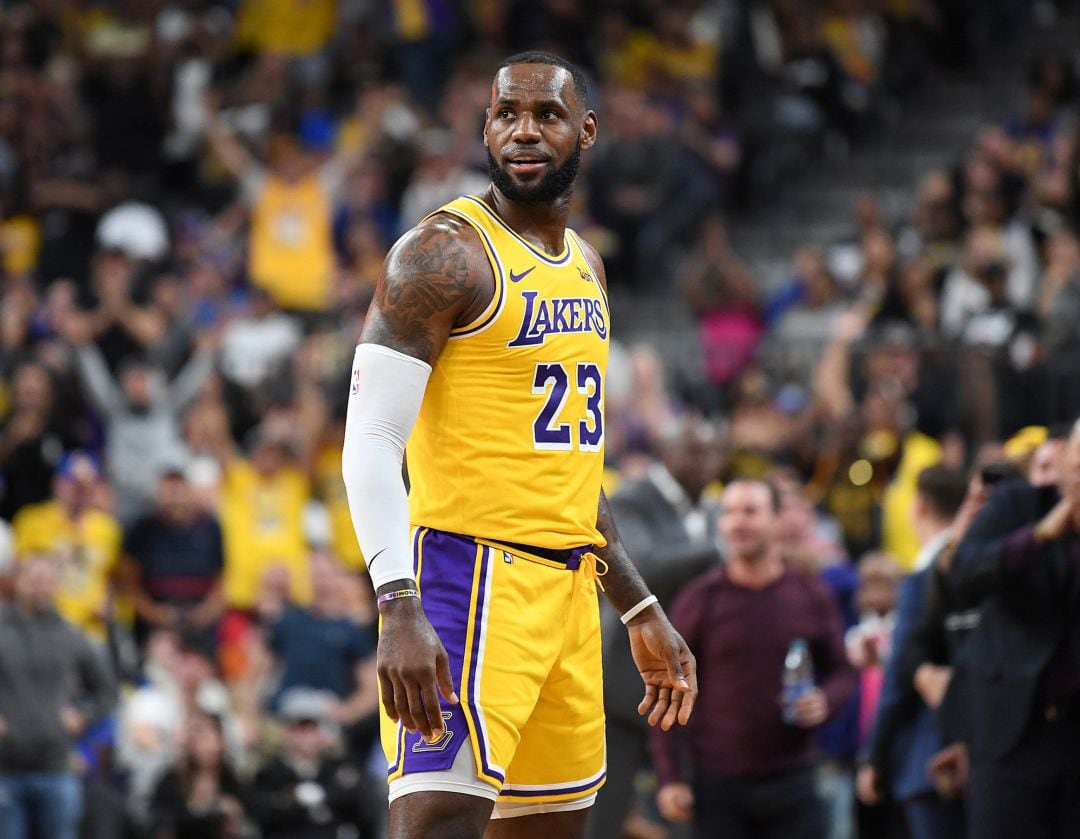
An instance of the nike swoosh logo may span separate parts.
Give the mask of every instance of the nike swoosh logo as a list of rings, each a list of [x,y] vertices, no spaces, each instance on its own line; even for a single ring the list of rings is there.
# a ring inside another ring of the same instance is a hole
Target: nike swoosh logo
[[[376,553],[371,559],[366,562],[369,569],[374,562],[379,556],[387,550],[387,548],[384,548]]]
[[[516,273],[511,270],[509,275],[511,282],[517,283],[526,277],[530,273],[534,270],[536,266],[533,266],[528,269],[520,273]]]

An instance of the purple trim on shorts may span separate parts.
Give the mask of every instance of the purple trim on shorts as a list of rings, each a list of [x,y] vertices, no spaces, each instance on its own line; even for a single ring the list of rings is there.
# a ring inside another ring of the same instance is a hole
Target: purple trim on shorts
[[[471,671],[468,675],[470,700],[467,710],[472,720],[479,741],[482,770],[484,774],[498,779],[500,783],[506,782],[504,775],[490,767],[488,760],[488,751],[476,706],[475,698],[479,684],[480,671],[477,665],[484,618],[484,607],[487,589],[487,576],[489,568],[489,555],[495,551],[489,547],[483,547],[480,556],[480,565],[479,584],[476,594],[476,611],[473,630],[473,641],[471,655]]]
[[[503,788],[500,792],[500,797],[534,797],[558,795],[565,795],[588,791],[601,783],[606,777],[606,770],[594,780],[588,783],[570,787],[559,787],[541,790],[518,790]]]
[[[414,544],[414,569],[420,545],[419,536],[423,531],[423,558],[419,583],[425,613],[446,649],[455,688],[460,696],[463,680],[469,677],[470,697],[473,683],[472,674],[464,674],[465,647],[478,545],[472,539],[427,528],[418,528]],[[459,749],[469,743],[469,729],[465,714],[470,714],[480,739],[480,748],[485,773],[502,780],[501,773],[491,772],[487,763],[487,745],[483,740],[475,709],[466,705],[449,705],[440,695],[439,700],[448,732],[444,739],[434,744],[427,744],[419,733],[405,733],[403,753],[390,772],[398,771],[404,762],[403,774],[449,770],[453,765]],[[481,582],[477,595],[477,637],[473,647],[473,662],[478,648],[487,570],[487,549],[481,549]]]
[[[392,775],[400,769],[403,756],[401,733],[402,724],[398,721],[395,737],[395,757],[393,763],[388,766],[388,775]],[[419,549],[421,542],[421,537],[425,528],[417,527],[414,531],[412,541],[412,548],[413,570],[415,576],[418,568]],[[420,582],[418,577],[417,582],[418,588]]]

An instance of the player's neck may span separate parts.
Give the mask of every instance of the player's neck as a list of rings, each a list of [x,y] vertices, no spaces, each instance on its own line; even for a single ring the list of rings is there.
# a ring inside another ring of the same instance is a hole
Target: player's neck
[[[501,193],[493,184],[488,193],[489,202],[501,218],[520,236],[553,256],[557,256],[563,252],[565,232],[570,212],[570,192],[550,203],[528,204],[513,201]]]

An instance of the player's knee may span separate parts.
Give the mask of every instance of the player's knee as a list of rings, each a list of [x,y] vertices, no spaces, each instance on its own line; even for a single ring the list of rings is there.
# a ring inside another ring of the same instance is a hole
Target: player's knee
[[[462,818],[452,819],[446,820],[441,820],[436,823],[416,823],[411,826],[402,825],[399,829],[390,830],[390,839],[482,839],[483,830],[477,827],[469,820]]]
[[[491,802],[478,797],[441,793],[421,793],[404,797],[395,801],[391,808],[389,839],[482,839],[491,808]]]
[[[390,832],[390,839],[482,839],[484,832],[483,827],[477,825],[473,819],[461,814],[413,819],[392,825]]]

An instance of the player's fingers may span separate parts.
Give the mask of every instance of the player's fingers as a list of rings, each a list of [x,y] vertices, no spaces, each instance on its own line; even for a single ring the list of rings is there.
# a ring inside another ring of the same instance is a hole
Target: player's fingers
[[[440,705],[438,699],[439,694],[435,678],[431,678],[429,684],[423,686],[422,691],[423,713],[432,735],[430,739],[439,739],[443,734],[445,729]]]
[[[690,689],[684,692],[679,712],[679,723],[684,726],[688,723],[697,700],[699,690],[696,669],[696,659],[684,644],[683,655],[683,670]]]
[[[436,677],[438,681],[439,691],[445,700],[453,704],[457,704],[459,700],[454,688],[453,679],[450,669],[448,658],[445,651],[441,651],[436,660]]]
[[[645,688],[645,693],[643,698],[637,708],[639,715],[645,715],[654,705],[656,701],[658,693],[657,685],[647,684]]]
[[[414,728],[426,740],[432,739],[433,735],[424,706],[424,699],[419,681],[409,680],[406,684],[406,689],[409,712],[414,724]]]
[[[682,664],[682,651],[678,643],[671,643],[666,646],[665,651],[666,664],[670,683],[677,688],[683,690],[689,690],[690,686],[686,678]]]
[[[395,704],[393,681],[388,674],[382,673],[378,678],[382,704],[388,717],[396,723],[399,719],[399,715]]]
[[[665,731],[670,730],[675,723],[680,709],[684,693],[680,691],[673,691],[671,695],[671,700],[668,708],[660,722],[661,729]]]
[[[399,678],[395,678],[393,683],[394,695],[394,701],[400,721],[404,728],[411,733],[417,731],[417,726],[410,711],[407,690],[403,681]]]
[[[697,691],[694,689],[690,691],[683,693],[678,715],[678,721],[680,725],[686,725],[690,720],[697,697]]]
[[[667,687],[661,687],[658,692],[658,698],[648,718],[648,722],[650,726],[654,726],[660,721],[670,705],[671,689]]]
[[[690,692],[696,695],[698,691],[698,681],[696,669],[696,658],[686,645],[683,641],[679,652],[685,679],[688,685]]]

